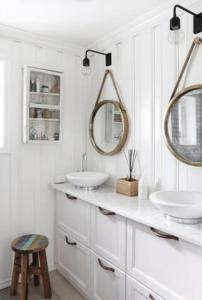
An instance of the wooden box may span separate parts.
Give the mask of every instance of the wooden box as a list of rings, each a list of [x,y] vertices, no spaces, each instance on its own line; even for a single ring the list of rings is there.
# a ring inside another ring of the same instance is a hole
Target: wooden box
[[[134,196],[138,195],[138,180],[133,179],[132,181],[128,181],[126,178],[122,178],[117,181],[116,190],[116,192],[125,195],[130,196]]]

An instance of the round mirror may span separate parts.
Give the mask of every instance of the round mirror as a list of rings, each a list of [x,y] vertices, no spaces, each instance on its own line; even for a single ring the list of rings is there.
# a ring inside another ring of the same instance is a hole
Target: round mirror
[[[90,125],[89,129],[91,142],[94,147],[100,154],[107,155],[112,155],[117,153],[121,150],[124,145],[127,138],[128,132],[128,120],[127,115],[125,110],[119,102],[115,101],[107,100],[103,100],[96,105],[91,115],[90,121]]]
[[[177,94],[171,100],[168,106],[165,114],[164,123],[164,133],[167,145],[169,149],[176,158],[181,161],[187,164],[195,166],[202,166],[202,85],[194,85],[185,89]]]

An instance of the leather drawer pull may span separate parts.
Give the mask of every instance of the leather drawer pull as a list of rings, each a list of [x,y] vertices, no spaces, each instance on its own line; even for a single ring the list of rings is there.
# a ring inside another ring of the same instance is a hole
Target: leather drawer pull
[[[75,242],[69,242],[69,240],[67,236],[65,236],[66,243],[69,245],[76,246],[78,244]]]
[[[156,234],[156,236],[160,237],[161,238],[173,240],[177,240],[176,241],[180,239],[176,236],[168,234],[165,233],[152,227],[150,227],[150,230]]]
[[[78,198],[76,197],[71,195],[66,193],[67,194],[65,194],[68,199],[72,200],[76,200]]]
[[[108,211],[107,210],[102,208],[103,207],[98,207],[98,208],[103,215],[109,216],[116,215],[114,212]]]
[[[149,299],[151,300],[155,300],[155,298],[151,295],[153,294],[149,294]]]
[[[102,268],[107,271],[114,272],[115,272],[115,269],[110,267],[104,266],[104,265],[101,260],[101,259],[98,258],[98,262],[101,268]]]

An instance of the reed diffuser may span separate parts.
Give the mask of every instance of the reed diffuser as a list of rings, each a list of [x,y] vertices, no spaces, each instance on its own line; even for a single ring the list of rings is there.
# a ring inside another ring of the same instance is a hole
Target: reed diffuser
[[[120,193],[129,196],[134,196],[138,195],[138,180],[135,179],[134,175],[135,163],[137,156],[137,151],[134,149],[128,149],[127,153],[124,152],[124,153],[128,168],[128,176],[125,178],[119,179],[117,183],[116,189],[117,193]]]

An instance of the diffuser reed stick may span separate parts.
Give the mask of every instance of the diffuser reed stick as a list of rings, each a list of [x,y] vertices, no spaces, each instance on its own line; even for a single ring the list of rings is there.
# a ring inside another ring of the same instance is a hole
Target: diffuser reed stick
[[[124,153],[125,157],[129,171],[129,176],[127,178],[128,181],[132,181],[136,178],[133,178],[134,169],[135,167],[135,163],[137,156],[137,151],[134,149],[128,149],[127,155],[124,150]]]

